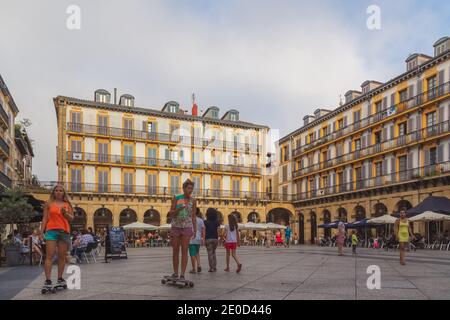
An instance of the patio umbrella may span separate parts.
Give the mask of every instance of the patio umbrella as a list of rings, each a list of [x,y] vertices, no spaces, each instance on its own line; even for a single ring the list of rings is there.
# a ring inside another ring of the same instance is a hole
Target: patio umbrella
[[[429,196],[416,206],[406,211],[408,217],[412,217],[419,214],[429,211],[436,213],[438,213],[450,215],[450,199],[443,197],[433,196]]]
[[[160,225],[158,228],[158,230],[170,230],[171,228],[171,224],[162,224],[164,225]]]
[[[368,223],[371,224],[394,224],[397,220],[398,219],[390,215],[387,214],[385,215],[368,220]]]
[[[425,222],[434,221],[446,221],[444,220],[450,221],[450,215],[439,213],[431,211],[426,211],[426,212],[419,214],[409,219],[409,221],[413,222],[422,221],[427,221]]]
[[[250,222],[242,224],[238,224],[240,230],[266,230],[267,228],[267,226],[265,224]]]
[[[279,229],[286,229],[287,227],[283,225],[272,223],[266,223],[265,225],[266,229],[274,230]]]
[[[158,227],[153,225],[140,222],[136,222],[123,226],[124,231],[125,230],[157,230],[158,228]]]

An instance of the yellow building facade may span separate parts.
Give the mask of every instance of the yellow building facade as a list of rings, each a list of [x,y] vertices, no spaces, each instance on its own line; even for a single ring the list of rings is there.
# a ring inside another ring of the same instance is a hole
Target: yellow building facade
[[[57,165],[59,183],[64,184],[76,209],[76,218],[72,226],[77,229],[91,227],[98,230],[110,225],[118,226],[137,221],[158,225],[171,221],[167,215],[173,195],[182,192],[182,183],[188,178],[195,182],[194,195],[203,214],[209,206],[217,208],[226,222],[228,214],[235,214],[241,222],[265,221],[270,209],[270,198],[265,191],[264,171],[266,166],[265,141],[269,128],[239,120],[239,111],[232,109],[219,118],[220,109],[216,107],[209,107],[199,116],[196,103],[192,108],[192,113],[182,109],[177,102],[170,101],[160,110],[136,107],[132,95],[122,95],[117,103],[111,100],[111,94],[105,90],[97,90],[93,101],[61,96],[54,98],[58,127]],[[32,192],[36,198],[47,200],[49,191],[57,182],[42,182],[40,187],[33,187]]]
[[[386,82],[366,81],[361,85],[361,90],[349,90],[345,96],[345,100],[336,110],[318,109],[312,115],[304,116],[304,126],[279,140],[279,158],[278,193],[289,194],[295,209],[295,217],[299,222],[300,242],[314,243],[322,236],[330,236],[330,230],[319,229],[318,225],[338,220],[353,221],[397,212],[414,206],[429,195],[442,195],[450,197],[450,38],[445,37],[434,43],[434,55],[414,54],[406,59],[406,72]],[[424,232],[424,224],[415,223],[415,229],[419,232]],[[450,226],[446,224],[441,231],[447,230]]]

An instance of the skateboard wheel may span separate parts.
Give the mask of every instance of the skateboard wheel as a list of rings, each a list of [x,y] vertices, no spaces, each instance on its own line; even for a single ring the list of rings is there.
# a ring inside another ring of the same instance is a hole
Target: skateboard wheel
[[[166,284],[166,280],[162,279],[161,282],[162,284]]]
[[[42,289],[41,292],[41,294],[46,294],[47,292],[47,290],[46,289]]]
[[[190,282],[189,285],[190,288],[194,287],[194,283],[192,282]]]

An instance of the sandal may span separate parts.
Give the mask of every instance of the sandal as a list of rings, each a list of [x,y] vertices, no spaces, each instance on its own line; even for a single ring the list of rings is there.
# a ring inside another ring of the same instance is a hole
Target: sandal
[[[226,272],[230,272],[230,270],[231,269],[227,268],[223,270]]]
[[[194,274],[196,274],[196,271],[194,270],[190,270],[189,273]]]
[[[237,273],[239,273],[240,272],[242,268],[242,264],[239,264],[237,269],[236,272]]]

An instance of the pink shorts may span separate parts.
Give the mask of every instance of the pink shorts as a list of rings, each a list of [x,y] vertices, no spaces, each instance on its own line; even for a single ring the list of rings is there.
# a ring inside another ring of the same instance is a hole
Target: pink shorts
[[[345,237],[341,235],[339,235],[336,240],[337,244],[342,245],[344,244]]]
[[[228,242],[230,243],[225,243],[224,246],[226,249],[231,250],[235,250],[237,247],[237,243],[233,242]]]
[[[193,233],[193,231],[192,227],[184,228],[171,226],[171,231],[170,233],[172,237],[179,237],[183,236],[192,237]]]

